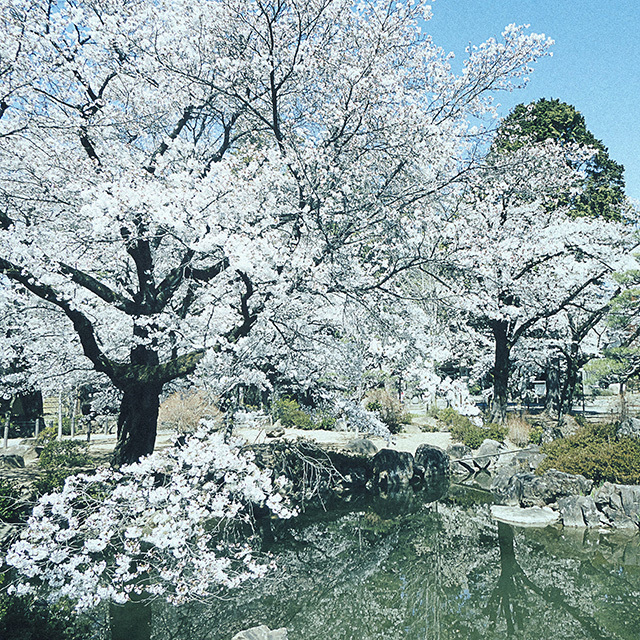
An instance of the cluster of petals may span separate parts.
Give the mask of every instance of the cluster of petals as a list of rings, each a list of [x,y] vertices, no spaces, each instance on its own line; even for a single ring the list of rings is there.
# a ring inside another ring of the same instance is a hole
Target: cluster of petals
[[[101,468],[94,474],[81,474],[68,478],[61,492],[44,495],[36,506],[20,539],[9,548],[5,561],[17,571],[20,581],[11,587],[13,593],[41,591],[53,602],[65,597],[74,600],[79,610],[92,607],[104,600],[125,603],[133,592],[150,598],[160,596],[174,603],[208,596],[225,587],[233,587],[245,580],[262,576],[268,568],[268,559],[254,554],[251,537],[245,537],[243,542],[231,541],[227,534],[235,525],[250,524],[254,505],[266,506],[274,516],[285,518],[295,515],[272,484],[270,473],[258,468],[240,441],[227,442],[221,434],[212,431],[212,424],[205,424],[182,444],[157,452],[119,470]]]

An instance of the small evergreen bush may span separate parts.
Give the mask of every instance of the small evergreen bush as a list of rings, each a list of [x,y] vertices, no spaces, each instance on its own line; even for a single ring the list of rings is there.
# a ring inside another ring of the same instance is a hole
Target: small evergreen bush
[[[62,488],[67,477],[78,472],[79,468],[92,467],[93,463],[88,453],[88,447],[86,443],[73,440],[59,441],[47,430],[43,430],[43,447],[39,459],[39,466],[45,471],[34,484],[34,497],[55,491]]]
[[[30,510],[30,505],[24,500],[22,488],[15,483],[7,479],[0,479],[0,522],[16,523],[24,521]]]
[[[627,436],[617,436],[617,425],[586,425],[569,437],[555,440],[542,446],[541,451],[547,455],[536,471],[540,473],[552,468],[569,473],[582,475],[598,484],[606,481],[623,484],[640,484],[640,440]]]
[[[88,453],[88,447],[86,443],[73,440],[60,441],[56,440],[50,440],[44,447],[39,458],[39,464],[42,469],[54,469],[62,467],[82,467],[91,466],[91,460]]]
[[[313,420],[310,414],[306,412],[302,409],[297,401],[293,399],[281,398],[273,403],[272,411],[274,419],[279,420],[283,427],[310,430],[316,428]]]
[[[529,435],[529,441],[531,444],[540,445],[542,444],[542,441],[544,432],[544,428],[542,424],[538,423],[532,425]]]
[[[482,426],[478,426],[472,423],[470,419],[460,414],[453,408],[446,408],[439,412],[438,417],[441,421],[448,425],[453,440],[461,442],[473,449],[477,449],[485,439],[493,439],[502,442],[506,436],[508,431],[507,427],[493,423]]]
[[[272,408],[272,413],[274,420],[280,420],[283,427],[307,430],[334,430],[336,423],[336,418],[325,409],[319,408],[308,410],[302,407],[295,399],[285,398],[281,398],[273,403]]]

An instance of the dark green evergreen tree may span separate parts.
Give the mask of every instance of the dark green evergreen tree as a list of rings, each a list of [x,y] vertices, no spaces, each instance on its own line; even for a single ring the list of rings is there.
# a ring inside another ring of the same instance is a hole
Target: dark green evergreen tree
[[[501,124],[494,147],[498,151],[511,151],[530,143],[539,143],[549,139],[555,140],[564,145],[574,144],[595,149],[596,153],[583,168],[586,174],[581,195],[571,197],[573,214],[577,216],[590,216],[621,221],[624,217],[625,190],[624,166],[610,158],[607,148],[586,127],[584,116],[571,105],[556,99],[542,98],[536,102],[517,105]]]

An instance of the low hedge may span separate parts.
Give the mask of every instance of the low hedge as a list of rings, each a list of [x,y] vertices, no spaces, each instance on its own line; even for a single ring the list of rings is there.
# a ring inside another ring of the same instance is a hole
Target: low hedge
[[[582,475],[598,484],[606,481],[622,484],[640,484],[640,440],[629,436],[617,436],[617,424],[607,425],[584,425],[572,436],[555,440],[542,446],[541,451],[547,455],[538,468],[538,473],[554,468],[564,472]]]

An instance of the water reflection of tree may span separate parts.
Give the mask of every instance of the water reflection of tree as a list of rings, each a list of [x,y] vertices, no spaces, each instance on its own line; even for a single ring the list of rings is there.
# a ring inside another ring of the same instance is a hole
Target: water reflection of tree
[[[152,627],[151,624],[151,606],[148,602],[130,601],[123,605],[111,605],[109,613],[109,623],[111,634],[111,640],[150,640]]]
[[[592,617],[586,615],[577,607],[568,603],[561,589],[553,586],[541,587],[536,584],[526,575],[516,559],[514,544],[514,531],[510,525],[498,522],[498,538],[500,554],[500,576],[487,604],[486,609],[493,631],[500,616],[505,619],[509,637],[517,631],[522,631],[529,612],[535,605],[529,594],[535,594],[551,608],[559,608],[580,624],[587,637],[594,640],[611,640],[615,637],[605,632]]]
[[[326,512],[289,524],[291,531],[273,530],[279,569],[259,583],[229,594],[229,601],[176,607],[154,605],[153,638],[201,640],[232,637],[238,630],[264,623],[272,628],[287,626],[292,637],[312,639],[330,636],[336,640],[403,638],[409,640],[475,640],[548,637],[600,640],[636,637],[631,629],[637,620],[632,595],[623,595],[626,611],[604,600],[609,594],[620,594],[620,577],[607,566],[597,570],[591,560],[597,549],[577,549],[563,538],[560,544],[552,533],[539,531],[516,535],[508,525],[499,525],[498,536],[486,508],[464,507],[444,502],[428,505],[404,495],[369,500],[339,514]],[[598,625],[595,616],[615,616],[615,620]],[[637,591],[637,581],[631,578],[627,594]],[[608,625],[620,622],[621,634]]]

